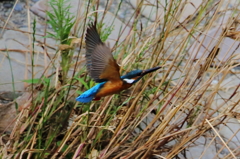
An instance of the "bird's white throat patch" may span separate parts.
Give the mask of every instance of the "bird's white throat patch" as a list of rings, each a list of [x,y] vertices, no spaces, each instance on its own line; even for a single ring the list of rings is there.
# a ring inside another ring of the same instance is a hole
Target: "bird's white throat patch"
[[[131,84],[136,80],[132,79],[122,79],[125,81],[130,84]]]

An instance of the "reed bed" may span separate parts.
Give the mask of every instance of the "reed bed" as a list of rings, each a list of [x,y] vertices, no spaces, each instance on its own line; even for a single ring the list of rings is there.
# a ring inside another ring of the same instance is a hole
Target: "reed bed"
[[[135,69],[146,69],[158,66],[163,67],[158,71],[148,75],[129,89],[118,94],[106,97],[101,100],[85,104],[74,101],[76,96],[94,85],[87,73],[84,63],[85,47],[84,38],[86,29],[90,22],[96,22],[98,28],[101,32],[101,38],[108,43],[109,34],[114,30],[114,26],[104,23],[104,18],[111,8],[113,1],[106,1],[104,11],[99,11],[99,0],[87,1],[78,9],[84,8],[83,14],[72,15],[62,4],[68,2],[54,0],[50,2],[59,8],[53,9],[55,13],[48,12],[50,28],[46,24],[46,33],[47,37],[55,38],[59,43],[58,47],[49,45],[42,40],[41,46],[55,48],[51,53],[45,50],[42,54],[48,55],[49,61],[44,67],[42,78],[26,80],[29,86],[25,92],[27,101],[22,105],[18,105],[17,115],[13,122],[14,126],[10,134],[3,134],[0,152],[2,158],[116,158],[194,158],[194,148],[199,149],[201,157],[208,155],[210,147],[214,146],[217,150],[211,153],[217,158],[236,158],[240,156],[239,143],[235,143],[232,139],[237,137],[239,129],[227,138],[220,132],[233,120],[239,122],[239,84],[233,85],[225,82],[228,77],[240,79],[237,71],[238,61],[238,54],[232,54],[226,58],[220,58],[219,53],[223,47],[222,42],[227,37],[234,40],[238,43],[239,37],[238,26],[239,2],[229,9],[230,1],[202,1],[193,14],[180,23],[181,14],[187,4],[194,5],[183,1],[169,1],[165,6],[161,3],[148,5],[156,8],[163,9],[162,15],[153,20],[140,14],[147,1],[143,1],[139,3],[126,23],[130,30],[127,36],[121,41],[119,40],[123,32],[119,31],[118,38],[112,49],[114,56],[121,67],[121,75]],[[28,26],[34,31],[28,33],[32,36],[28,50],[31,57],[35,56],[34,47],[37,43],[35,29],[36,22],[33,20],[33,24]],[[203,47],[204,39],[208,37],[208,31],[214,28],[219,28],[220,36],[213,37],[217,42]],[[202,47],[206,48],[199,57],[195,56],[194,49],[199,53]],[[67,16],[60,15],[61,6]],[[222,19],[228,15],[227,22],[223,24]],[[34,58],[32,58],[32,70],[34,70]],[[118,3],[118,8],[120,8],[123,2]],[[66,25],[59,26],[64,20]],[[114,15],[119,15],[117,9]],[[0,51],[7,53],[7,49]],[[54,70],[50,75],[49,70]],[[65,35],[60,34],[61,30]],[[196,41],[200,45],[195,45]]]

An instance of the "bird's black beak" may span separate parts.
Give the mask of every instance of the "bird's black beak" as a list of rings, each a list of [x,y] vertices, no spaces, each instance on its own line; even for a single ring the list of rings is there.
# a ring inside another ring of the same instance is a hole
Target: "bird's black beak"
[[[142,71],[141,76],[143,76],[147,74],[155,71],[161,68],[160,66],[156,67],[150,69],[144,70]]]

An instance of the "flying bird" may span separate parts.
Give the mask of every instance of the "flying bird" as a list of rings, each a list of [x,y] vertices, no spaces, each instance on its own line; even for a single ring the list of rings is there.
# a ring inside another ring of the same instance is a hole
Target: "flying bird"
[[[96,25],[91,24],[88,28],[85,39],[86,47],[86,60],[87,70],[90,76],[95,82],[99,83],[82,94],[76,98],[76,100],[83,103],[87,103],[93,100],[98,100],[102,97],[110,95],[115,94],[130,87],[135,83],[139,81],[143,76],[149,73],[157,70],[162,67],[155,67],[150,69],[144,70],[136,70],[132,71],[125,75],[121,76],[119,72],[120,68],[113,56],[110,48],[105,45],[101,40],[96,28]]]

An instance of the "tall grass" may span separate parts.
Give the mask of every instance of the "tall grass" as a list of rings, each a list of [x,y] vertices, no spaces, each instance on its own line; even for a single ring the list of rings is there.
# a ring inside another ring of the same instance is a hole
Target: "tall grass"
[[[226,37],[225,31],[232,27],[236,21],[230,21],[218,39],[218,43],[212,48],[208,45],[206,55],[196,59],[192,58],[190,49],[196,41],[202,42],[199,35],[205,35],[206,31],[219,26],[218,19],[226,15],[226,9],[234,15],[238,4],[233,8],[228,8],[228,2],[218,1],[203,1],[196,11],[183,22],[179,22],[180,15],[185,5],[190,4],[183,1],[167,1],[167,5],[163,7],[164,18],[152,21],[145,16],[145,21],[148,25],[142,24],[141,10],[145,4],[140,2],[127,23],[130,29],[128,36],[122,41],[117,41],[113,49],[114,55],[121,66],[121,75],[134,69],[145,69],[160,65],[164,68],[159,72],[148,75],[130,89],[119,94],[106,97],[99,101],[94,101],[88,104],[76,103],[73,97],[94,85],[87,75],[85,67],[80,63],[71,63],[74,57],[81,61],[84,54],[84,44],[81,40],[79,52],[74,55],[73,51],[75,46],[69,50],[61,50],[62,60],[56,69],[55,76],[43,76],[38,84],[34,84],[34,90],[31,95],[33,101],[26,104],[19,114],[9,140],[1,148],[1,154],[2,158],[112,158],[179,158],[190,157],[185,154],[195,146],[201,146],[200,139],[212,140],[209,142],[203,143],[204,147],[210,147],[215,144],[219,151],[213,152],[216,158],[222,155],[223,158],[237,158],[239,154],[239,147],[231,147],[232,140],[239,130],[227,139],[220,135],[221,128],[231,119],[237,118],[237,109],[239,101],[237,97],[239,85],[224,92],[224,80],[230,75],[237,78],[237,74],[232,72],[232,68],[238,65],[233,59],[234,55],[230,56],[226,61],[218,61],[218,55],[221,41]],[[71,41],[68,36],[72,35],[71,28],[78,37],[83,39],[89,20],[97,23],[103,39],[107,39],[112,27],[102,23],[107,11],[102,12],[98,11],[100,1],[87,1],[84,6],[84,15],[76,14],[76,23],[72,23],[64,29],[64,37],[57,32],[64,27],[56,23],[56,27],[53,22],[68,21],[74,20],[72,16],[52,16],[52,13],[48,13],[49,21],[55,32],[50,34],[63,44],[70,45]],[[110,8],[113,1],[107,1],[105,9]],[[207,155],[207,150],[203,148],[201,156]],[[55,1],[60,8],[63,1]],[[56,15],[61,9],[53,8]],[[225,149],[228,153],[224,155],[220,153]],[[159,7],[163,5],[158,3],[155,7]],[[120,40],[122,32],[118,32]],[[53,58],[54,63],[60,62]],[[120,11],[122,3],[118,4]],[[75,72],[69,76],[70,71]],[[219,81],[213,85],[215,80]],[[223,12],[220,8],[224,8]]]

